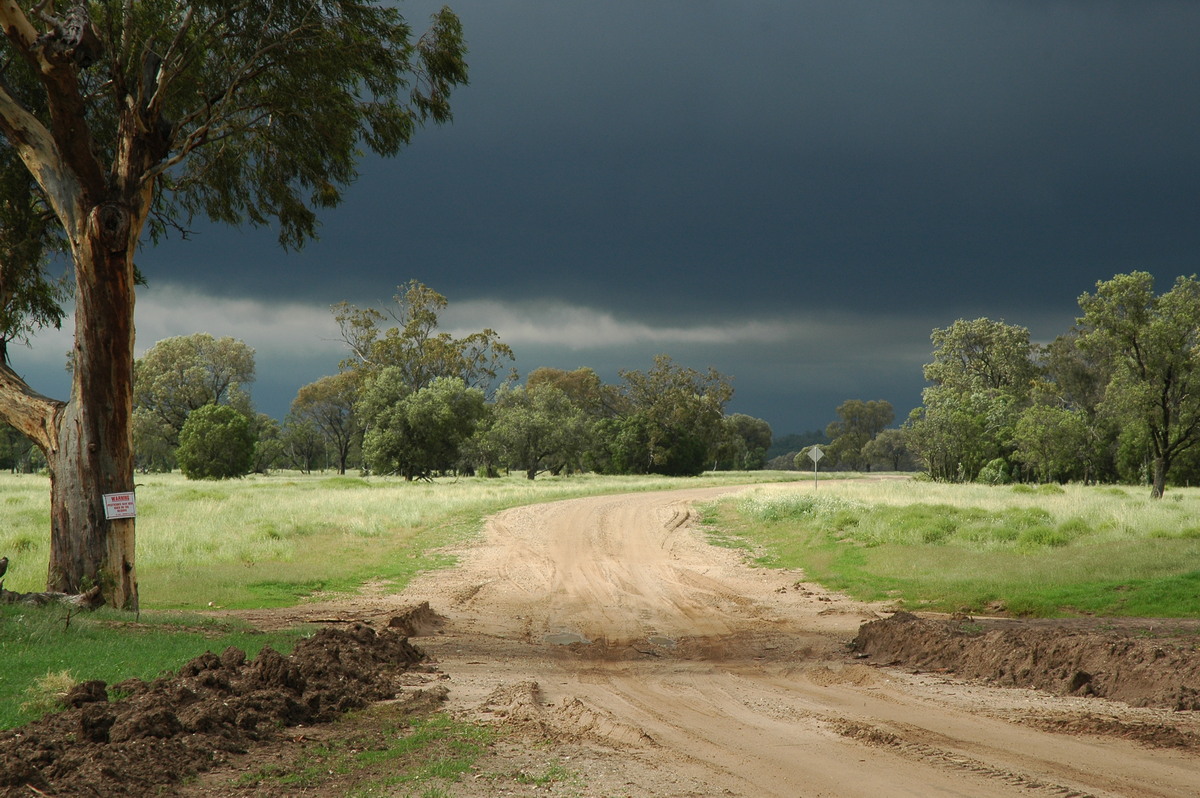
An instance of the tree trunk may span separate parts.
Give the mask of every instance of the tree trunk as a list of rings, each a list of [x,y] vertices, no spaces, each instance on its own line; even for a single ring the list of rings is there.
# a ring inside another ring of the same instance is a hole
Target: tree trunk
[[[128,246],[130,214],[122,207],[109,203],[91,211],[85,245],[77,249],[75,338],[72,398],[59,418],[57,447],[46,452],[51,478],[51,545],[47,589],[67,593],[80,593],[98,584],[110,606],[133,610],[138,609],[134,518],[106,520],[103,495],[133,491],[132,384],[134,340],[133,317],[134,290],[132,248]]]
[[[1165,477],[1168,470],[1169,464],[1166,458],[1160,455],[1156,455],[1153,459],[1152,464],[1152,487],[1151,498],[1158,499],[1162,498],[1165,492]]]

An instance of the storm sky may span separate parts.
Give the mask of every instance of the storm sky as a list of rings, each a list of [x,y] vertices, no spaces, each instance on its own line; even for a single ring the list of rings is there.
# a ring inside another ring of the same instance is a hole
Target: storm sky
[[[137,262],[150,282],[138,295],[138,352],[164,337],[201,331],[243,338],[257,350],[258,380],[252,391],[259,409],[281,419],[299,386],[335,371],[342,355],[328,308],[338,300],[381,307],[401,283],[419,279],[450,299],[443,326],[461,334],[491,326],[514,348],[522,376],[538,366],[592,367],[613,382],[620,368],[646,369],[658,352],[699,370],[712,365],[733,378],[736,394],[728,410],[763,417],[780,434],[826,426],[843,399],[888,399],[901,420],[919,403],[931,329],[982,315],[1029,327],[1036,340],[1047,341],[1073,325],[1079,295],[1119,272],[1150,270],[1164,291],[1177,275],[1197,272],[1200,230],[1200,3],[1166,0],[845,0],[758,2],[687,0],[451,0],[466,30],[472,84],[453,95],[454,124],[424,129],[401,157],[366,161],[342,208],[324,215],[320,241],[297,253],[283,253],[270,229],[236,231],[196,223],[194,236],[143,249]],[[62,360],[70,335],[59,332],[13,354],[16,366],[47,394],[65,394]],[[420,30],[438,3],[413,2],[400,6]]]

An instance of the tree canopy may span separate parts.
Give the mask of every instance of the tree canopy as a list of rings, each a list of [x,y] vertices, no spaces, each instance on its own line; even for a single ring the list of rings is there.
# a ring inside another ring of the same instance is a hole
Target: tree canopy
[[[1014,426],[1032,388],[1036,372],[1028,329],[981,317],[972,321],[958,320],[948,328],[934,330],[931,336],[934,346],[933,361],[924,367],[925,378],[933,384],[922,391],[923,406],[913,411],[907,422],[909,447],[927,464],[934,478],[955,481],[972,481],[989,461],[1012,453]]]
[[[251,420],[235,409],[225,405],[206,405],[190,414],[181,431],[177,456],[183,474],[190,479],[225,479],[245,476],[252,469],[256,439],[251,429]]]
[[[292,403],[290,415],[293,423],[310,423],[319,430],[332,447],[336,456],[338,474],[345,474],[350,453],[361,433],[361,429],[355,409],[361,383],[360,375],[354,372],[343,372],[338,374],[324,377],[301,388]]]
[[[429,31],[417,37],[396,7],[371,0],[271,0],[232,4],[215,0],[164,1],[76,3],[61,11],[44,2],[27,12],[14,2],[0,3],[0,20],[7,46],[0,96],[0,161],[21,162],[37,185],[33,199],[52,212],[73,265],[75,324],[71,397],[66,403],[40,395],[10,369],[0,369],[0,416],[35,441],[45,454],[52,475],[50,589],[76,593],[85,582],[103,585],[106,599],[122,607],[137,607],[134,519],[106,519],[99,496],[133,490],[132,422],[134,259],[144,235],[159,236],[200,216],[229,224],[277,225],[280,243],[296,247],[315,234],[318,211],[336,205],[355,178],[362,154],[394,155],[424,122],[450,119],[449,92],[467,79],[461,24],[447,8],[434,15]]]
[[[358,404],[358,412],[364,423],[363,453],[366,463],[377,473],[402,475],[406,480],[431,476],[434,472],[452,469],[456,465],[463,442],[470,438],[486,411],[482,390],[467,386],[462,379],[455,377],[438,377],[415,392],[408,389],[402,370],[388,366],[368,383]]]
[[[826,434],[831,442],[827,453],[833,463],[857,470],[870,466],[871,460],[864,448],[881,432],[894,421],[895,413],[892,404],[885,400],[848,400],[837,407],[838,421],[832,422],[826,427]]]
[[[653,366],[647,370],[622,370],[623,385],[620,396],[623,405],[621,417],[610,424],[609,432],[618,448],[617,459],[635,473],[660,473],[670,475],[694,475],[702,471],[723,439],[724,407],[733,395],[733,388],[729,378],[712,368],[702,371],[678,365],[666,354],[655,356]]]
[[[144,412],[164,426],[168,433],[168,442],[176,444],[180,432],[192,412],[204,406],[214,404],[239,404],[245,412],[248,408],[247,386],[255,380],[255,351],[242,340],[229,337],[216,338],[207,332],[166,338],[153,345],[135,364],[134,403],[136,412]]]
[[[1078,301],[1084,315],[1077,320],[1081,329],[1080,344],[1085,350],[1105,354],[1113,367],[1103,402],[1145,431],[1152,461],[1152,496],[1162,497],[1169,471],[1180,454],[1200,443],[1200,285],[1195,276],[1177,278],[1172,289],[1156,297],[1151,274],[1138,271],[1097,283],[1095,294],[1084,293]]]
[[[342,364],[343,370],[356,370],[374,374],[385,368],[398,369],[400,380],[412,391],[421,390],[438,377],[454,377],[473,387],[489,392],[505,362],[513,359],[512,349],[500,340],[497,333],[489,328],[457,338],[439,329],[439,313],[449,305],[446,297],[414,279],[400,288],[394,298],[397,307],[382,311],[371,308],[361,309],[344,301],[332,308],[343,340],[351,354]],[[389,318],[396,326],[384,327]]]
[[[555,471],[578,465],[591,441],[592,425],[588,417],[562,390],[547,382],[537,382],[532,385],[502,389],[495,403],[492,423],[487,433],[487,443],[496,449],[506,462],[524,470],[531,481],[544,467]]]

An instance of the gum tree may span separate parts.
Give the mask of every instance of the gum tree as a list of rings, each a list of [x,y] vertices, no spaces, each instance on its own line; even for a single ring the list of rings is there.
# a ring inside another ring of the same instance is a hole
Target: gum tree
[[[457,377],[469,386],[490,392],[505,362],[514,359],[512,349],[501,341],[497,333],[489,327],[458,339],[439,329],[439,314],[449,305],[446,297],[415,279],[399,287],[394,297],[395,307],[382,311],[371,308],[359,308],[347,302],[336,303],[332,310],[343,340],[351,355],[340,363],[343,371],[355,371],[368,381],[385,368],[397,368],[403,383],[409,391],[419,391],[440,377]],[[390,318],[396,326],[383,327]]]
[[[67,7],[0,0],[0,19],[7,49],[0,86],[0,134],[36,182],[38,193],[60,227],[73,265],[75,325],[71,395],[65,403],[39,394],[8,367],[0,368],[0,417],[30,437],[45,453],[51,473],[51,549],[47,587],[70,593],[98,583],[110,605],[137,607],[134,521],[105,519],[101,495],[133,490],[131,419],[134,330],[135,254],[142,238],[201,215],[228,224],[278,225],[280,244],[297,247],[314,234],[317,210],[334,206],[356,175],[356,161],[363,150],[387,156],[399,152],[422,122],[449,120],[449,91],[467,79],[459,20],[447,9],[435,15],[430,30],[418,38],[396,9],[370,0],[248,0],[241,2],[155,0],[76,3]]]
[[[241,340],[230,337],[217,338],[207,333],[195,333],[190,335],[170,337],[157,342],[135,363],[134,412],[147,414],[165,430],[168,444],[175,445],[190,414],[201,407],[220,404],[236,405],[248,418],[252,415],[249,396],[245,389],[255,378],[255,351]]]
[[[1083,316],[1078,319],[1079,345],[1089,352],[1102,353],[1110,359],[1111,377],[1105,392],[1104,404],[1135,428],[1143,430],[1148,438],[1153,498],[1162,498],[1170,468],[1179,456],[1200,443],[1200,285],[1195,276],[1178,278],[1170,291],[1156,297],[1151,274],[1137,271],[1097,283],[1095,294],[1084,293],[1078,300]]]
[[[337,462],[338,474],[346,474],[348,458],[356,440],[361,437],[361,431],[354,408],[359,392],[360,375],[355,370],[325,377],[300,388],[291,405],[290,414],[295,423],[310,423],[318,429],[332,448]]]
[[[1030,390],[1038,374],[1028,329],[985,318],[967,321],[960,318],[947,328],[933,330],[931,337],[934,346],[933,361],[924,366],[924,377],[932,384],[922,391],[923,406],[911,412],[905,430],[910,447],[926,464],[935,480],[972,481],[990,460],[1011,455],[1013,429],[1021,410],[1028,405]]]

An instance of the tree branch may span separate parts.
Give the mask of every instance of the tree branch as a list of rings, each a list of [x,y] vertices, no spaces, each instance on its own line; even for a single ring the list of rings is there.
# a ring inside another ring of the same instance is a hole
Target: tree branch
[[[36,44],[38,37],[38,33],[19,6],[14,0],[0,0],[0,26],[11,41],[24,53],[30,53]]]
[[[79,185],[73,173],[66,168],[56,142],[50,131],[12,95],[6,87],[0,85],[0,128],[9,140],[45,194],[55,213],[65,226],[69,236],[84,221],[76,217],[75,201],[79,192]]]
[[[45,452],[57,450],[57,418],[65,406],[63,402],[46,397],[31,389],[24,380],[6,365],[0,363],[0,418],[30,438]]]

